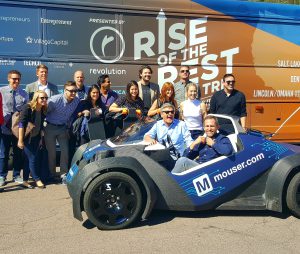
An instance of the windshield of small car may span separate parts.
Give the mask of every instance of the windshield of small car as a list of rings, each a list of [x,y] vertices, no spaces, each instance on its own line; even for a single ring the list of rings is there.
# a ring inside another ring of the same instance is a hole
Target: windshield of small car
[[[149,131],[156,121],[152,119],[147,117],[137,122],[132,124],[131,126],[126,129],[119,135],[110,139],[110,141],[116,145],[126,144],[130,144],[139,142],[143,140],[145,134]]]

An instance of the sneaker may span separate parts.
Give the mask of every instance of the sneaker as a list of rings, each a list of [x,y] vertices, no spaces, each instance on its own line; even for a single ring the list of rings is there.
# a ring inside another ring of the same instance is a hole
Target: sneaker
[[[13,178],[14,182],[22,184],[23,182],[23,178],[20,177],[22,176],[17,175],[19,176],[17,176]]]
[[[62,185],[66,185],[67,184],[66,177],[68,175],[65,174],[61,176],[61,181]]]
[[[4,177],[0,177],[0,186],[4,186],[6,182],[5,183],[5,178]]]

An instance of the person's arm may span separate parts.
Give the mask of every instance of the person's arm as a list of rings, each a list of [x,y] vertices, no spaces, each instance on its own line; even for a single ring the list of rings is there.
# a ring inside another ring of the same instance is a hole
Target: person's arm
[[[120,107],[115,103],[113,103],[109,108],[109,112],[119,113],[120,111],[120,114],[123,110],[124,109]]]
[[[157,123],[155,123],[152,127],[144,136],[144,141],[148,142],[150,146],[151,145],[156,144],[157,142],[157,140],[155,139],[157,136]]]
[[[216,98],[215,94],[211,97],[210,104],[209,112],[213,114],[214,113],[216,113],[217,109],[216,99],[215,96]]]
[[[152,105],[150,109],[149,110],[147,115],[150,117],[155,116],[155,115],[160,113],[160,108],[159,110],[157,100],[155,100]]]
[[[201,102],[200,107],[201,114],[202,116],[202,120],[204,120],[204,119],[207,115],[207,108],[205,103],[203,102]]]
[[[206,144],[212,147],[218,154],[227,156],[228,155],[232,154],[233,150],[232,144],[231,144],[230,140],[226,137],[222,137],[221,139],[213,141],[211,138],[206,138]]]
[[[24,137],[24,129],[23,127],[19,127],[19,135],[18,142],[17,146],[21,149],[24,149],[24,139],[23,141]]]
[[[244,95],[245,94],[242,94],[241,103],[241,118],[240,116],[241,125],[244,129],[244,130],[248,129],[246,127],[246,119],[247,115],[246,104],[246,99]]]
[[[2,95],[0,92],[0,125],[3,125],[4,121],[3,112],[3,106],[2,99],[3,101],[2,96]]]
[[[181,101],[180,106],[179,110],[180,110],[179,114],[179,118],[180,120],[184,120],[183,113],[184,103],[182,102]]]

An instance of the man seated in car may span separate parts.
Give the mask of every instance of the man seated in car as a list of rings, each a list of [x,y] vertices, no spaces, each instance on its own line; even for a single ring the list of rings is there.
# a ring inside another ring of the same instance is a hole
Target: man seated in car
[[[175,112],[175,108],[172,104],[168,103],[164,103],[160,109],[162,120],[157,121],[148,132],[144,135],[144,141],[148,142],[151,145],[158,143],[156,142],[163,143],[168,143],[167,136],[169,136],[174,146],[180,155],[182,155],[186,147],[189,147],[193,141],[190,133],[185,123],[182,121],[174,118]],[[173,155],[173,159],[177,159]]]
[[[183,157],[179,158],[176,162],[174,169],[173,168],[172,173],[179,173],[196,166],[200,164],[223,155],[227,156],[233,153],[233,149],[232,145],[230,141],[227,137],[223,135],[218,133],[219,125],[216,117],[209,115],[204,119],[204,129],[206,136],[199,136],[184,152]],[[194,161],[195,157],[197,159]]]

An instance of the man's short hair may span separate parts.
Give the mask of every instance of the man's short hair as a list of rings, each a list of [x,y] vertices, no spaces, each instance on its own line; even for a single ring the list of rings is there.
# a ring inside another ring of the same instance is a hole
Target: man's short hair
[[[21,78],[21,73],[17,70],[11,70],[8,72],[8,76],[9,78],[12,74],[16,74],[20,76]]]
[[[40,69],[46,69],[48,72],[48,68],[45,64],[41,64],[36,67],[36,71],[38,71]]]
[[[182,65],[181,64],[180,69],[184,67],[188,69],[189,71],[190,69],[191,68],[187,65]]]
[[[97,80],[97,83],[100,87],[102,83],[104,83],[106,78],[109,78],[109,75],[105,74],[104,74],[100,76],[99,76]]]
[[[142,65],[139,69],[139,80],[141,77],[141,75],[144,69],[149,69],[151,74],[153,73],[153,72],[152,68],[148,65]]]
[[[213,120],[211,119],[215,120],[216,125],[219,126],[218,120],[215,116],[211,115],[207,115],[204,119],[203,123],[204,122],[207,120]]]
[[[173,104],[169,103],[165,103],[161,106],[160,111],[163,112],[163,109],[166,108],[172,107],[175,112],[175,106]]]
[[[75,86],[76,88],[76,83],[73,81],[67,81],[64,85],[64,89],[66,89],[66,87],[71,86]]]
[[[222,79],[225,83],[225,78],[229,77],[233,77],[235,79],[234,75],[230,73],[228,73],[224,75]]]

